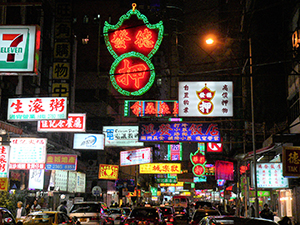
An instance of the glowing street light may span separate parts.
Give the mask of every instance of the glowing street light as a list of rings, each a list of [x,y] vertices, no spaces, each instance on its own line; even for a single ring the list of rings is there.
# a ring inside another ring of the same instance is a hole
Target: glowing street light
[[[213,38],[209,38],[207,39],[206,40],[206,44],[210,45],[214,43],[214,39]]]

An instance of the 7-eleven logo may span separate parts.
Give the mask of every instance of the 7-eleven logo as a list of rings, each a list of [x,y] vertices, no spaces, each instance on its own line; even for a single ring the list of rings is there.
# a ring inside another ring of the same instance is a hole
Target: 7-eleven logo
[[[22,54],[22,50],[23,51],[21,47],[18,47],[18,46],[23,40],[23,34],[3,34],[2,40],[5,41],[9,41],[10,43],[9,47],[1,47],[0,51],[2,52],[0,53],[7,53],[7,62],[14,62],[15,60],[15,54]]]
[[[0,51],[0,53],[6,54],[6,62],[15,62],[16,57],[14,57],[18,54],[22,55],[23,57],[23,48],[18,46],[22,41],[23,43],[23,34],[2,34],[2,42],[4,46],[1,46]],[[20,61],[20,60],[21,59],[17,60]],[[21,61],[23,58],[22,56],[22,58]]]

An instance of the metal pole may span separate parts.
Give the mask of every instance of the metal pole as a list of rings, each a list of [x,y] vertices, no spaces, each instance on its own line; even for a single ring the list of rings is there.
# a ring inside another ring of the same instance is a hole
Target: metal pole
[[[254,183],[255,201],[255,217],[259,217],[259,205],[257,191],[257,175],[256,160],[256,156],[255,137],[255,127],[254,112],[253,87],[252,65],[252,49],[251,38],[249,38],[249,57],[250,69],[250,73],[251,97],[251,106],[252,124],[252,138],[253,156],[254,175]]]

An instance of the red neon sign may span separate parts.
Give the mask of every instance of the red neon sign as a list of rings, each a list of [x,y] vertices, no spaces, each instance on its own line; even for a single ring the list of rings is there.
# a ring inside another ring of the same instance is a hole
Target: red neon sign
[[[122,60],[116,68],[116,73],[115,78],[117,85],[121,87],[124,90],[131,92],[136,91],[144,87],[148,82],[150,78],[150,69],[148,65],[142,59],[138,58],[127,58]]]

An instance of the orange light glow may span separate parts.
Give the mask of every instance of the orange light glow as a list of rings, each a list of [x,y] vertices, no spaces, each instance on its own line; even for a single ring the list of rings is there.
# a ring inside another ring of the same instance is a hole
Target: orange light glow
[[[206,44],[210,45],[214,43],[214,40],[212,38],[208,38],[207,40],[206,38]]]

